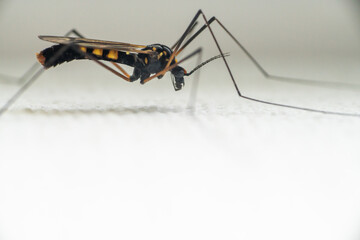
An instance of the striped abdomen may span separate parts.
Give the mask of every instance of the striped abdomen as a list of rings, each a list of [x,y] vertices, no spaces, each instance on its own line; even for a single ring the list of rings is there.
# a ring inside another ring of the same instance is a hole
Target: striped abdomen
[[[85,56],[85,53],[94,57],[100,60],[110,61],[128,65],[132,67],[134,66],[136,55],[130,54],[124,52],[113,50],[98,49],[81,47],[79,46],[75,46],[69,47],[68,45],[64,45],[58,44],[60,45],[54,45],[50,47],[45,49],[37,54],[37,58],[40,63],[46,68],[54,67],[60,64],[74,60],[87,59]],[[79,49],[73,49],[77,47]]]

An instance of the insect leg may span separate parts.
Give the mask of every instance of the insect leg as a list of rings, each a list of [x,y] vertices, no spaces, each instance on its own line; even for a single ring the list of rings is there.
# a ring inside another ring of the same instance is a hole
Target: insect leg
[[[77,46],[76,44],[72,45],[68,45],[71,47],[76,51],[83,55],[87,58],[95,62],[107,70],[111,72],[117,76],[125,80],[130,82],[131,81],[130,78],[131,76],[123,69],[119,65],[115,63],[114,66],[116,66],[119,70],[125,74],[126,75],[124,75],[110,67],[100,61],[94,56],[90,54],[82,52]]]
[[[72,29],[65,34],[64,36],[67,37],[71,35],[72,34],[73,34],[81,38],[83,38],[85,37],[81,34],[74,28],[75,29]]]
[[[195,110],[195,104],[197,92],[198,87],[200,79],[200,70],[197,70],[193,78],[193,81],[192,86],[190,91],[190,95],[188,103],[188,108],[192,110],[193,113]],[[202,60],[202,49],[200,49],[200,51],[198,55],[197,62],[196,66],[199,66],[201,64]]]
[[[340,84],[344,86],[351,87],[359,87],[359,84],[353,83],[343,83],[327,81],[322,81],[310,79],[299,78],[283,76],[271,74],[267,71],[265,69],[245,47],[233,36],[217,18],[213,17],[208,20],[209,25],[214,21],[218,22],[218,23],[223,29],[236,43],[256,67],[266,79],[296,83],[300,83],[305,84],[317,86],[317,85],[322,86],[335,86],[335,84]],[[199,30],[186,41],[176,54],[177,55],[200,34],[203,30],[207,28],[206,22]]]
[[[6,83],[17,84],[21,84],[25,82],[26,80],[27,79],[37,71],[40,69],[39,63],[37,62],[35,62],[20,78],[11,76],[5,74],[1,74],[0,72],[0,80],[6,80]],[[79,37],[83,37],[83,35],[79,33],[76,29],[71,29],[63,36],[67,37],[71,35],[71,34],[75,35]]]
[[[188,40],[187,40],[181,48],[179,48],[182,42],[183,41],[178,41],[181,43],[177,47],[178,50],[174,53],[177,55],[205,29],[208,28],[215,43],[222,57],[228,72],[230,76],[234,86],[239,96],[244,99],[270,105],[295,109],[326,114],[360,117],[360,114],[356,113],[349,113],[328,111],[316,109],[302,107],[272,102],[246,96],[241,93],[233,75],[228,64],[224,54],[210,26],[214,21],[218,23],[223,30],[227,33],[240,48],[253,63],[260,72],[267,78],[279,78],[279,76],[270,75],[259,63],[250,53],[225,27],[216,17],[213,17],[208,20],[204,14],[200,9],[195,16],[195,18],[202,14],[203,20],[204,18],[205,24]],[[281,79],[287,79],[284,77],[280,77]]]
[[[160,76],[161,76],[179,64],[179,63],[176,64],[171,67],[170,66],[170,65],[177,54],[179,48],[182,44],[185,39],[189,36],[194,29],[197,24],[198,24],[197,20],[202,12],[203,11],[199,10],[198,11],[195,15],[185,31],[179,39],[171,48],[173,51],[173,52],[170,56],[167,64],[164,69],[160,72],[154,75],[143,80],[142,81],[141,83],[143,84],[149,81],[155,77]]]
[[[115,67],[123,73],[126,77],[130,79],[130,75],[118,64],[114,62],[111,62]]]
[[[49,58],[49,63],[51,66],[51,61],[56,61],[58,57],[62,55],[68,48],[72,48],[80,53],[85,55],[85,57],[96,62],[98,64],[111,72],[127,81],[130,81],[130,77],[125,76],[111,68],[105,64],[101,62],[93,56],[89,54],[85,53],[84,53],[75,45],[70,44],[63,47],[50,59]],[[0,108],[0,116],[24,93],[35,81],[45,70],[45,68],[41,68],[36,72],[32,76],[11,98]],[[121,66],[116,66],[119,67],[121,70]]]
[[[196,26],[197,26],[198,22],[197,21],[190,27],[192,28],[188,31],[187,36],[191,35],[191,34]],[[178,45],[178,44],[180,40],[180,39],[170,48],[173,49]]]
[[[24,82],[28,77],[28,76],[32,75],[35,71],[39,69],[39,65],[38,62],[35,62],[20,78],[0,73],[0,79],[2,83],[11,84],[20,84]]]
[[[176,55],[176,53],[181,45],[185,39],[193,29],[196,24],[197,24],[197,20],[202,12],[201,10],[197,10],[199,11],[197,12],[192,20],[185,31],[180,38],[174,45],[173,48],[173,52],[169,58],[169,60],[165,68],[165,69],[169,67]]]
[[[25,83],[0,109],[0,116],[24,93],[35,81],[40,75],[44,72],[45,68],[39,68],[39,64],[37,61],[36,63],[32,65],[30,69],[23,74],[23,76],[16,80],[16,83],[18,84]],[[69,36],[69,35],[73,34],[79,37],[83,37],[76,29],[72,29],[66,33],[65,36]],[[53,60],[55,60],[64,52],[70,47],[70,45],[62,48],[53,58]],[[15,78],[11,77],[10,78],[14,79]],[[5,77],[9,78],[9,76]]]
[[[0,108],[0,116],[7,111],[8,108],[25,92],[38,78],[45,70],[45,68],[40,68],[42,69],[37,70],[20,88],[4,105]],[[49,61],[54,61],[60,56],[70,47],[72,46],[68,45],[63,47],[54,55],[54,57]]]
[[[346,116],[360,117],[360,114],[356,113],[350,113],[338,112],[328,111],[317,109],[308,108],[295,106],[284,104],[276,103],[262,100],[255,98],[249,97],[242,94],[241,94],[233,76],[229,66],[226,60],[215,36],[204,14],[202,13],[203,18],[207,25],[216,44],[219,51],[223,56],[222,57],[229,73],[239,96],[245,99],[265,104],[277,106],[289,108],[301,110],[314,112],[326,114]],[[223,29],[237,44],[243,51],[252,61],[257,67],[267,78],[271,77],[275,78],[278,76],[271,75],[267,73],[264,69],[255,59],[243,46],[225,27],[217,18],[213,17],[212,19],[214,19]]]

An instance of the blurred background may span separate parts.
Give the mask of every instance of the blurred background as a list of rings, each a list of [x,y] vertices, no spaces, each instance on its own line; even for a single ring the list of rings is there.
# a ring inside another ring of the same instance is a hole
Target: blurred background
[[[221,59],[202,67],[195,112],[187,107],[194,78],[188,78],[182,91],[174,92],[169,76],[144,84],[125,82],[88,61],[75,61],[46,71],[0,120],[0,239],[175,239],[357,239],[360,235],[360,180],[359,119],[297,111],[246,101],[238,98]],[[0,73],[19,78],[35,61],[35,53],[52,45],[38,39],[37,35],[61,35],[74,28],[89,38],[144,44],[161,43],[171,46],[181,35],[199,8],[209,17],[216,16],[249,51],[270,74],[317,80],[304,84],[266,80],[228,36],[215,24],[213,28],[223,50],[231,54],[228,59],[238,85],[245,95],[275,102],[333,111],[360,113],[359,89],[360,63],[360,4],[354,0],[272,0],[174,1],[170,0],[136,1],[106,0],[102,1],[0,0]],[[187,48],[183,56],[200,46],[204,49],[203,60],[219,54],[207,30]],[[4,103],[19,87],[10,80],[0,79],[0,103]],[[182,64],[189,71],[196,65],[196,58]]]
[[[32,2],[1,0],[1,25],[3,33],[1,40],[1,52],[15,58],[19,53],[24,58],[36,49],[48,46],[36,38],[39,34],[60,35],[75,27],[89,37],[100,39],[109,39],[127,42],[151,43],[156,42],[172,45],[182,33],[198,9],[203,9],[208,17],[217,16],[241,42],[245,43],[256,54],[276,54],[293,53],[306,55],[307,51],[316,55],[323,53],[332,54],[336,56],[343,55],[358,56],[359,48],[359,34],[358,25],[360,21],[358,15],[359,5],[358,1],[352,0],[336,1],[306,0],[301,2],[276,0],[270,2],[266,1],[234,1],[226,0],[222,4],[197,1],[163,1],[157,0],[150,2],[125,3],[121,1],[105,1],[101,4],[97,1],[65,1],[61,2],[36,0]],[[210,44],[207,37],[202,41],[198,41],[199,45]],[[220,37],[225,34],[219,33]]]

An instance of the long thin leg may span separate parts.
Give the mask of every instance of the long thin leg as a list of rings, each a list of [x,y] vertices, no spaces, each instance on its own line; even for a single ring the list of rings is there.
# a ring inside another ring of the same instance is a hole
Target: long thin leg
[[[175,66],[179,65],[180,62],[177,63],[170,66],[170,65],[175,57],[177,52],[185,39],[186,39],[193,30],[194,28],[197,24],[197,20],[199,17],[201,13],[201,10],[199,10],[194,17],[190,23],[185,31],[176,43],[172,46],[173,52],[170,56],[167,64],[163,70],[152,76],[142,81],[142,85],[143,84],[149,81],[158,76],[163,75],[168,71],[175,67]]]
[[[197,26],[198,22],[196,21],[191,27],[189,31],[188,31],[186,35],[188,36],[186,36],[187,38],[190,34],[191,36],[191,34],[196,26]],[[171,47],[172,51],[179,43],[180,39]],[[184,41],[186,39],[185,37]]]
[[[169,67],[176,55],[176,53],[182,44],[185,39],[193,29],[195,24],[197,24],[197,20],[201,13],[201,10],[199,10],[194,17],[183,34],[180,38],[175,44],[173,47],[173,52],[169,58],[169,60],[165,68],[166,69]]]
[[[125,74],[125,75],[122,74],[116,71],[105,64],[101,62],[95,57],[87,53],[84,53],[81,51],[74,45],[69,44],[60,49],[49,61],[50,65],[51,65],[51,61],[56,61],[68,48],[72,48],[82,54],[87,58],[94,61],[98,64],[106,69],[111,72],[125,80],[130,82],[130,76],[122,67],[115,63],[112,64],[119,69],[119,70]],[[42,68],[37,70],[21,88],[0,108],[0,116],[25,92],[35,81],[40,75],[44,72],[45,68]],[[72,29],[64,36],[68,36],[72,33],[78,36],[79,37],[84,37],[77,31],[78,30]],[[27,75],[27,77],[25,79],[29,77]]]
[[[217,18],[213,17],[208,20],[209,26],[212,22],[216,21],[223,29],[236,43],[246,55],[265,78],[272,80],[283,81],[295,83],[300,83],[304,84],[318,86],[316,85],[323,86],[329,86],[329,87],[340,84],[344,86],[351,87],[360,87],[359,84],[353,83],[343,83],[327,81],[323,81],[308,79],[301,78],[291,77],[276,75],[268,73],[265,69],[253,55],[234,37]],[[186,48],[195,38],[207,28],[206,22],[202,27],[185,42],[177,52],[176,55],[182,52],[182,50]]]
[[[14,95],[0,108],[0,116],[20,97],[38,78],[45,70],[45,68],[41,68],[36,72],[32,76]],[[54,58],[58,58],[62,54],[70,47],[72,47],[69,45],[67,46],[65,46],[57,52],[54,56]]]
[[[197,92],[198,87],[200,79],[200,70],[196,71],[195,75],[193,78],[193,83],[191,88],[190,93],[188,104],[188,108],[193,112],[195,111],[195,104]],[[196,66],[199,66],[201,64],[202,60],[202,48],[198,55],[197,62]]]
[[[30,87],[35,81],[45,70],[43,67],[42,69],[38,70],[20,89],[1,107],[0,112],[0,116],[5,112],[6,112],[11,105]]]
[[[4,74],[0,74],[0,79],[6,80],[6,83],[17,84],[22,84],[32,75],[40,69],[41,69],[41,67],[38,62],[36,62],[19,78],[15,77],[6,75]],[[76,29],[71,29],[71,30],[67,32],[64,36],[67,37],[73,34],[79,37],[83,37],[83,35],[79,33]]]
[[[233,76],[227,61],[224,56],[223,57],[223,59],[226,66],[230,75],[236,90],[239,96],[245,99],[253,101],[271,105],[289,108],[308,111],[334,115],[351,116],[360,117],[360,114],[354,113],[347,113],[339,112],[327,111],[315,109],[301,107],[289,105],[276,103],[262,100],[246,96],[241,94]],[[240,43],[224,26],[219,20],[214,17],[213,17],[216,21],[229,35],[238,45],[246,54],[259,68],[260,69],[264,70],[260,65]],[[211,28],[204,14],[202,13],[203,18],[207,25],[216,44],[218,49],[222,56],[223,54],[223,53]],[[265,70],[264,74],[266,74],[269,76]]]
[[[35,62],[20,78],[4,74],[0,74],[0,80],[2,83],[11,84],[20,84],[24,82],[27,78],[39,69],[39,65],[38,62]]]
[[[129,79],[130,79],[130,75],[118,64],[114,62],[110,62],[119,70]]]
[[[98,64],[111,72],[127,81],[130,81],[130,78],[125,76],[111,68],[105,64],[101,62],[93,56],[89,54],[85,53],[84,53],[75,46],[69,44],[60,49],[49,61],[56,61],[56,59],[62,55],[68,48],[72,48],[80,53],[85,55],[85,57],[98,63]],[[35,81],[45,70],[45,68],[42,68],[36,72],[15,94],[4,104],[0,110],[0,116],[22,95]]]
[[[121,71],[124,75],[123,75],[104,64],[90,54],[84,53],[80,51],[76,48],[73,49],[77,51],[82,54],[83,54],[88,58],[96,62],[101,66],[127,81],[130,81],[130,76],[121,66],[114,62],[111,62],[117,69]],[[67,36],[73,33],[74,34],[81,38],[83,38],[85,37],[76,30],[77,29],[73,29],[69,31],[65,36]]]
[[[22,87],[0,108],[0,116],[5,112],[6,112],[9,107],[30,87],[39,77],[45,70],[45,68],[38,68],[39,63],[35,63],[19,80],[19,83],[21,83],[28,79]],[[70,45],[64,47],[55,54],[53,58],[57,59],[62,54],[70,47]],[[65,36],[69,36],[70,34],[74,34],[80,37],[82,37],[82,35],[75,29],[71,30],[65,34]]]
[[[71,35],[72,34],[73,34],[81,38],[83,38],[85,37],[81,34],[75,29],[71,29],[71,30],[67,32],[64,36],[66,37]]]
[[[210,26],[215,20],[222,28],[237,44],[242,50],[249,58],[263,75],[268,78],[274,78],[278,77],[267,73],[264,69],[257,61],[243,46],[225,27],[217,18],[213,17],[208,21],[202,10],[199,10],[195,16],[191,23],[195,22],[197,18],[201,15],[205,22],[204,26],[202,27],[180,48],[182,41],[178,41],[180,42],[175,51],[174,55],[178,54],[206,28],[208,28],[217,47],[222,57],[238,95],[242,98],[253,101],[265,104],[283,107],[301,110],[321,113],[328,114],[346,116],[351,116],[360,117],[360,114],[354,113],[348,113],[327,111],[295,106],[289,105],[271,102],[262,100],[255,98],[249,97],[241,93],[233,75],[227,62],[225,58],[222,50]]]
[[[115,64],[113,65],[116,66],[120,71],[124,71],[127,75],[128,76],[125,76],[122,74],[116,71],[110,67],[100,61],[95,57],[87,53],[82,52],[81,50],[76,47],[73,47],[73,49],[81,54],[85,55],[85,57],[95,62],[106,69],[107,70],[111,72],[117,76],[129,82],[131,81],[130,78],[129,74],[126,73],[119,65]]]

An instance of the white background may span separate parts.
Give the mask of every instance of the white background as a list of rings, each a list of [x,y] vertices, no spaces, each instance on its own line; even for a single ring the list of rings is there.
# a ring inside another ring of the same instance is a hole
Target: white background
[[[201,72],[195,113],[191,114],[187,106],[193,79],[188,77],[183,91],[174,92],[168,76],[144,85],[124,82],[90,62],[82,61],[69,63],[47,71],[38,80],[0,120],[0,239],[277,239],[360,239],[360,181],[359,118],[325,115],[263,105],[238,98],[223,63],[219,60],[204,67]],[[343,84],[315,86],[274,82],[264,79],[220,29],[213,26],[225,51],[231,53],[229,60],[241,90],[249,96],[314,108],[360,113],[358,80],[360,57],[358,5],[356,1],[228,1],[215,2],[197,1],[11,1],[0,1],[0,72],[19,77],[35,59],[34,54],[51,45],[37,39],[37,35],[60,35],[75,27],[87,37],[143,44],[158,43],[173,45],[198,9],[202,7],[208,18],[215,14],[270,73],[338,82]],[[218,54],[208,33],[204,33],[187,51],[203,45],[204,59]],[[2,103],[19,87],[2,80],[0,99]],[[194,59],[183,65],[188,71],[196,64]],[[344,83],[356,84],[345,88]]]

